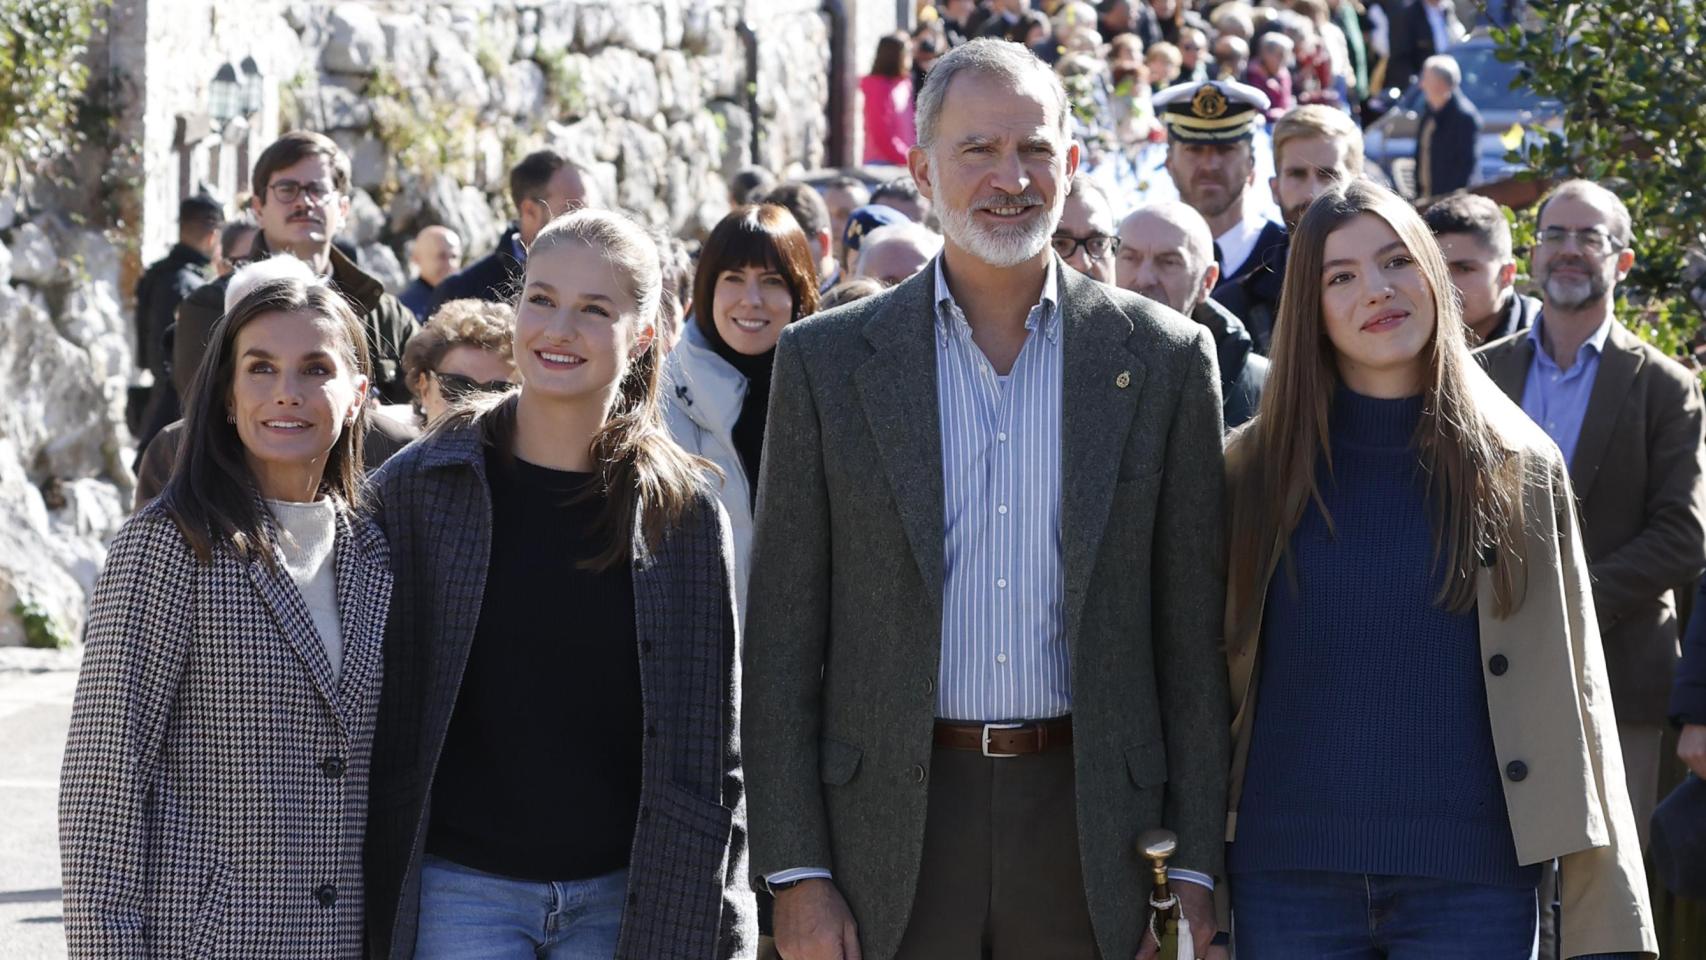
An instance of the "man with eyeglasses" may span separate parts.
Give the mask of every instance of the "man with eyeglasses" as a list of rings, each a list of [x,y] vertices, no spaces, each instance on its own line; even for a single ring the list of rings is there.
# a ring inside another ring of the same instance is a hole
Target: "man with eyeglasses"
[[[1114,257],[1120,242],[1115,232],[1115,214],[1106,193],[1085,175],[1078,174],[1071,179],[1067,198],[1064,203],[1061,218],[1051,238],[1052,249],[1070,266],[1093,279],[1106,283],[1114,283]]]
[[[402,375],[401,357],[407,342],[418,327],[414,314],[332,243],[349,216],[350,161],[331,139],[311,131],[291,131],[267,147],[256,161],[251,180],[254,192],[251,206],[260,226],[249,257],[252,262],[283,253],[293,254],[330,282],[363,321],[372,363],[374,390],[387,402],[406,403],[411,399]],[[179,307],[173,343],[173,380],[182,397],[201,360],[213,327],[223,313],[227,276],[197,289]]]
[[[1229,431],[1254,417],[1269,369],[1269,360],[1254,351],[1254,342],[1239,319],[1210,296],[1220,276],[1214,259],[1212,234],[1200,214],[1183,202],[1169,201],[1148,204],[1130,213],[1120,224],[1114,274],[1117,285],[1163,304],[1195,320],[1209,330],[1214,339],[1220,377],[1224,425]]]
[[[1678,642],[1675,589],[1706,570],[1706,427],[1701,390],[1693,373],[1643,341],[1615,318],[1614,288],[1633,266],[1630,214],[1618,196],[1593,182],[1572,179],[1555,188],[1541,204],[1531,270],[1540,287],[1542,310],[1531,329],[1488,345],[1476,355],[1500,387],[1556,442],[1568,461],[1618,724],[1624,768],[1643,848],[1656,798],[1662,734]]]

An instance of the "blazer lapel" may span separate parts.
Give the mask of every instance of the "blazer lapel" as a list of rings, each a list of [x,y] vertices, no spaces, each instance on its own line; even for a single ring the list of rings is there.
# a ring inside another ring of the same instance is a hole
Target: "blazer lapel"
[[[344,719],[337,709],[338,700],[331,669],[323,644],[296,586],[283,566],[283,559],[275,547],[274,562],[270,565],[257,557],[247,562],[250,576],[267,606],[284,640],[300,658],[312,682],[337,718],[340,727],[344,727]]]
[[[1585,501],[1598,474],[1624,404],[1643,361],[1641,352],[1623,341],[1625,337],[1634,338],[1619,324],[1614,321],[1601,354],[1595,380],[1571,462],[1568,466],[1577,502]]]
[[[1065,573],[1066,622],[1069,638],[1077,635],[1078,622],[1110,512],[1121,456],[1146,378],[1146,367],[1127,345],[1134,327],[1124,313],[1103,295],[1095,283],[1058,261],[1063,329],[1061,532]]]
[[[1534,343],[1524,332],[1506,348],[1492,350],[1488,355],[1487,373],[1501,391],[1515,403],[1521,405],[1528,371],[1533,359]]]
[[[935,604],[934,614],[939,618],[944,577],[944,488],[938,403],[933,294],[936,270],[933,262],[896,289],[886,306],[866,323],[865,334],[876,353],[855,371],[856,387],[893,496],[927,592]]]
[[[340,510],[339,535],[334,548],[334,559],[342,643],[342,661],[337,703],[346,720],[352,723],[360,716],[362,695],[370,689],[371,678],[382,661],[382,643],[391,589],[387,554],[379,533],[364,521]]]

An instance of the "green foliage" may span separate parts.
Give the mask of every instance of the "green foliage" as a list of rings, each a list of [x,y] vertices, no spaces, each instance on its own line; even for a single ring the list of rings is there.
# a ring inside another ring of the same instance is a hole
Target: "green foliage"
[[[568,52],[560,52],[551,56],[541,56],[535,59],[545,74],[548,98],[553,106],[555,115],[565,122],[585,115],[588,105],[582,78],[572,65]]]
[[[382,68],[368,81],[364,94],[372,103],[375,133],[384,145],[391,160],[390,174],[379,198],[382,202],[400,186],[396,178],[400,170],[424,176],[448,171],[457,174],[459,179],[469,179],[465,169],[472,165],[476,117],[473,109],[456,102],[429,97],[417,97],[404,87],[390,71]]]
[[[32,171],[48,160],[69,154],[81,141],[77,110],[89,78],[85,59],[97,19],[110,0],[0,0],[0,107],[0,162],[13,174]]]
[[[12,613],[20,618],[24,626],[26,647],[41,649],[63,649],[70,646],[70,636],[60,622],[49,611],[32,601],[20,600],[13,605]]]
[[[1531,176],[1554,179],[1581,177],[1599,182],[1619,193],[1630,209],[1634,230],[1635,267],[1619,291],[1627,297],[1620,316],[1643,337],[1672,355],[1681,355],[1702,324],[1701,306],[1688,297],[1688,254],[1706,252],[1706,20],[1698,0],[1601,0],[1595,3],[1532,3],[1526,24],[1494,32],[1501,58],[1521,65],[1524,84],[1538,94],[1566,105],[1562,129],[1531,138],[1512,156],[1532,168]]]

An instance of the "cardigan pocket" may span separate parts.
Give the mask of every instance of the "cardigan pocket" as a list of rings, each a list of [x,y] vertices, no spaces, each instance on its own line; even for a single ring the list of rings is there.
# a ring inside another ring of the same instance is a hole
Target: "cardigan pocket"
[[[197,958],[213,957],[215,953],[214,947],[224,927],[230,898],[231,871],[228,865],[221,863],[212,870],[203,886],[195,912],[188,955]]]

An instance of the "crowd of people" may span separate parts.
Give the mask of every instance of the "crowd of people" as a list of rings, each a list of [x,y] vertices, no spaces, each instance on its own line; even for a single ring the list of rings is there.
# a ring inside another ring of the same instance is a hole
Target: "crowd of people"
[[[1665,725],[1680,725],[1683,762],[1706,776],[1706,615],[1690,620],[1679,666],[1679,589],[1706,571],[1706,409],[1694,373],[1638,339],[1615,315],[1636,226],[1614,191],[1584,180],[1559,183],[1540,204],[1524,293],[1506,214],[1488,198],[1456,190],[1419,210],[1365,173],[1358,103],[1386,74],[1454,70],[1434,57],[1457,19],[1432,0],[1385,8],[1296,0],[1289,10],[1137,0],[1049,5],[950,0],[882,47],[864,90],[868,159],[906,170],[795,181],[752,167],[730,179],[730,212],[694,247],[647,229],[600,197],[590,172],[550,149],[517,159],[508,183],[517,218],[491,251],[463,266],[461,238],[436,226],[413,239],[414,282],[396,298],[339,245],[349,208],[349,158],[324,135],[288,132],[259,155],[244,223],[204,196],[182,205],[179,243],[138,285],[139,363],[155,373],[135,505],[94,591],[59,805],[71,955],[732,958],[1157,957],[1142,831],[1171,829],[1170,896],[1189,928],[1178,957],[1646,958],[1658,953],[1646,869],[1649,848],[1688,869],[1688,811],[1657,796]],[[1127,136],[1159,137],[1177,197],[1133,193],[1111,174]]]

